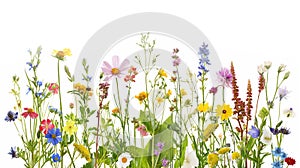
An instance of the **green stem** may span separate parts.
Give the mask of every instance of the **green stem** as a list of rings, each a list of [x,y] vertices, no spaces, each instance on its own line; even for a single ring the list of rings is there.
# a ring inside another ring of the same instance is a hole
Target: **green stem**
[[[59,96],[60,110],[62,113],[62,103],[61,88],[60,73],[60,61],[59,58],[57,64],[58,80],[58,84],[59,88],[58,86],[59,92],[58,90]],[[63,158],[64,154],[64,143],[61,143],[60,145],[61,149],[60,153],[61,157],[61,168],[63,168],[63,164],[64,158],[63,160],[64,156]],[[64,121],[63,122],[63,117],[64,116],[60,115],[60,131],[64,130],[63,129],[63,125]]]

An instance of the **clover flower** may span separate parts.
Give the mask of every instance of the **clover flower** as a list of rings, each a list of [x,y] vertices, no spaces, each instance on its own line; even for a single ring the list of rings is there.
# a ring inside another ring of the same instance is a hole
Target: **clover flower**
[[[14,112],[10,111],[6,114],[8,115],[5,117],[5,121],[9,122],[14,121],[16,121],[14,120],[18,118],[18,112]]]

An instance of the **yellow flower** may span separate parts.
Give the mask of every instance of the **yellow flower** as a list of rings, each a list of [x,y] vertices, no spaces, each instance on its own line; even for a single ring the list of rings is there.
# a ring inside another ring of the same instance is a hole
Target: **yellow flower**
[[[73,144],[75,148],[81,155],[83,157],[89,162],[91,161],[90,153],[88,149],[84,146],[83,145],[74,143],[75,144]]]
[[[165,100],[163,98],[159,97],[157,97],[156,100],[159,104],[163,102]]]
[[[78,128],[75,126],[75,121],[71,120],[69,120],[66,122],[66,126],[62,129],[70,135],[73,135],[76,131],[77,133]]]
[[[230,148],[228,147],[224,147],[220,149],[219,149],[218,153],[220,154],[224,154],[230,151]]]
[[[167,77],[167,73],[162,69],[160,69],[158,73],[159,76],[162,77]]]
[[[216,115],[221,117],[221,120],[226,120],[231,116],[232,116],[233,113],[231,108],[230,105],[226,104],[221,105],[223,106],[219,105],[218,104],[216,111],[217,113],[218,114]]]
[[[207,112],[209,108],[209,107],[208,103],[202,104],[204,103],[200,103],[197,108],[198,111],[201,112]]]
[[[112,112],[114,114],[120,113],[120,109],[117,107],[113,109]]]
[[[173,92],[169,89],[166,94],[166,97],[170,97],[170,96],[172,93]]]
[[[53,50],[52,55],[59,59],[63,60],[65,56],[71,56],[72,54],[71,55],[71,50],[69,48],[65,48],[62,50]]]
[[[235,160],[239,158],[240,158],[240,154],[237,152],[233,152],[232,155],[232,159]]]
[[[218,156],[218,154],[213,153],[209,153],[211,154],[208,154],[207,161],[210,166],[210,167],[214,167],[217,163],[219,159]]]
[[[187,95],[187,92],[183,89],[180,90],[181,96],[183,96]]]
[[[141,104],[143,100],[145,100],[148,96],[149,95],[145,92],[140,92],[139,94],[134,97],[137,98],[139,100],[140,104]]]

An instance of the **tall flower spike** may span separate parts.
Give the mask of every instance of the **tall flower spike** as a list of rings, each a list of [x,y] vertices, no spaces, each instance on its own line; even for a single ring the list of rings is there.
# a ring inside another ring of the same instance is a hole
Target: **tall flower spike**
[[[261,74],[260,73],[259,80],[259,84],[258,91],[260,94],[263,89],[264,91],[265,83],[265,79],[263,75]]]
[[[248,80],[247,91],[247,99],[246,97],[247,105],[246,109],[247,115],[247,121],[251,120],[251,109],[253,108],[252,103],[252,91],[251,84],[250,80]]]

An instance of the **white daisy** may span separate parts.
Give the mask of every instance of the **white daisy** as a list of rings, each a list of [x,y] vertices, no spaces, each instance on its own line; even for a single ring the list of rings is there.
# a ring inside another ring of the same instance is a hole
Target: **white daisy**
[[[198,159],[196,155],[195,151],[187,148],[186,151],[185,155],[185,159],[182,166],[184,168],[188,168],[197,167],[199,163]]]
[[[127,152],[123,153],[118,157],[118,160],[116,164],[118,168],[125,168],[129,166],[132,159],[131,155]]]

